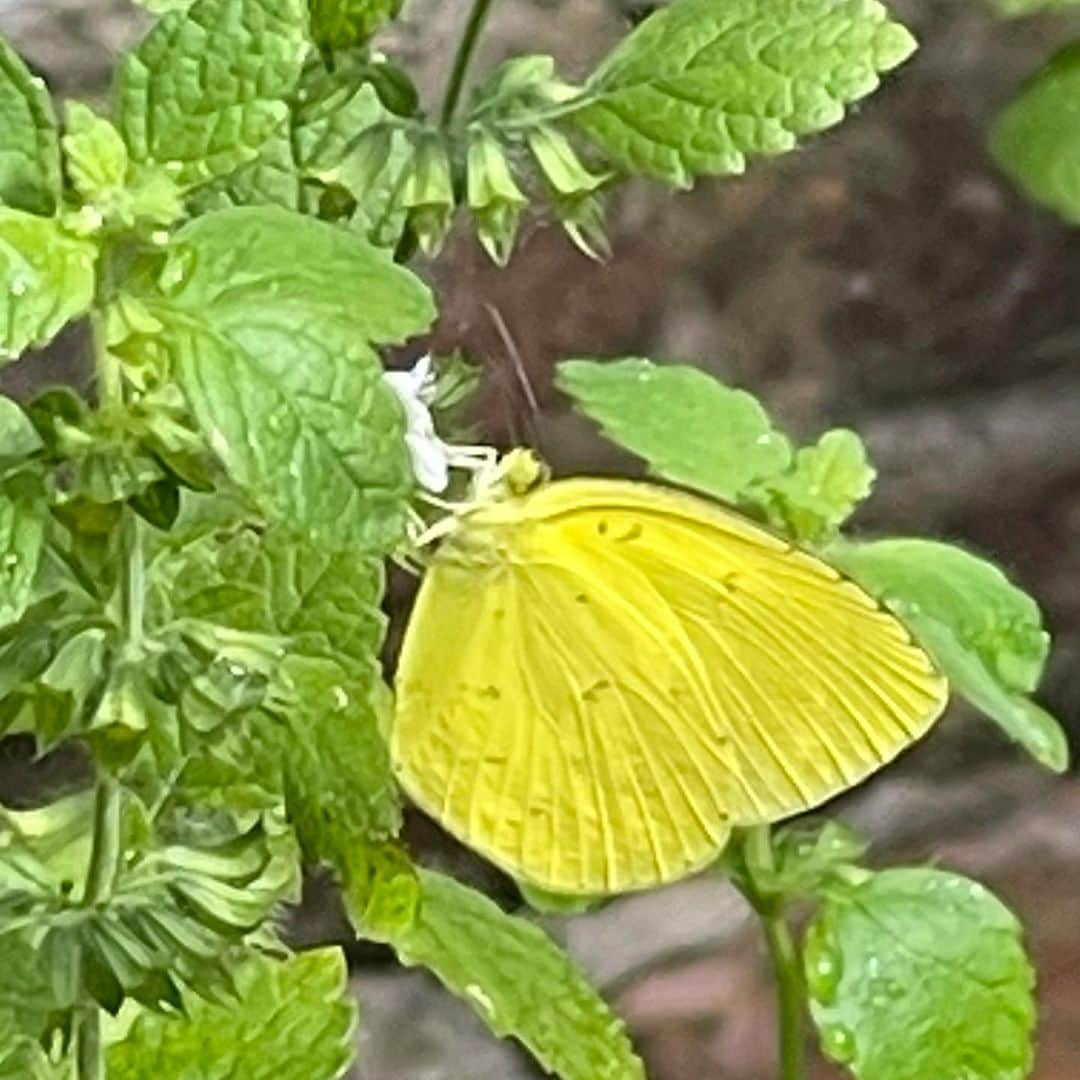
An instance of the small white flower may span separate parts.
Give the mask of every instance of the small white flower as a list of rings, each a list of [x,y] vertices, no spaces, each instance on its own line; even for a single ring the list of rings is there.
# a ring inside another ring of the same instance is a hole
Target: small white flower
[[[406,425],[405,441],[409,452],[415,477],[419,485],[434,493],[441,493],[448,487],[452,448],[440,439],[436,431],[430,407],[435,395],[436,383],[430,355],[423,355],[411,370],[385,372],[384,377],[401,403],[405,413]]]

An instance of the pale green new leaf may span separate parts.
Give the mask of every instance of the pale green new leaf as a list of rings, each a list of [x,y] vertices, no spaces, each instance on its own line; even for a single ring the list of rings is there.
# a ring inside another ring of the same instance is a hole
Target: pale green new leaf
[[[208,1080],[331,1080],[344,1076],[353,1057],[352,1041],[357,1008],[347,991],[345,961],[339,949],[324,948],[280,960],[255,956],[236,972],[237,999],[214,1005],[185,994],[185,1014],[163,1015],[141,1010],[128,1030],[106,1049],[109,1080],[145,1080],[149,1077]]]
[[[818,544],[835,532],[871,492],[875,472],[868,460],[863,442],[855,432],[843,428],[827,432],[815,445],[799,449],[789,470],[766,478],[743,495],[747,502],[763,507],[770,522],[795,539]]]
[[[397,342],[426,330],[435,313],[428,290],[412,275],[361,239],[326,224],[270,207],[227,210],[206,215],[179,231],[160,282],[161,293],[143,298],[164,328],[155,340],[170,353],[176,377],[208,442],[234,481],[244,489],[266,515],[335,548],[386,552],[399,540],[412,479],[398,403],[386,385],[373,345]]]
[[[572,398],[579,410],[599,424],[607,438],[648,461],[652,474],[732,502],[753,482],[780,472],[791,463],[791,448],[786,436],[775,430],[765,410],[751,394],[724,386],[703,371],[684,365],[658,365],[644,359],[609,361],[571,360],[560,363],[555,384]]]
[[[545,1069],[564,1080],[644,1080],[644,1066],[633,1050],[622,1023],[571,960],[541,929],[525,920],[507,915],[481,894],[441,874],[419,870],[420,894],[414,922],[388,939],[404,964],[425,966],[451,991],[466,1000],[496,1035],[519,1039]]]
[[[1069,756],[1066,738],[1055,718],[1025,697],[1039,686],[1050,644],[1036,601],[1012,584],[996,566],[954,546],[920,539],[893,539],[859,544],[836,542],[828,550],[829,559],[893,609],[933,657],[956,691],[997,723],[1001,729],[1047,767],[1059,772],[1067,769]]]
[[[41,79],[32,75],[16,52],[0,37],[0,204],[34,214],[50,214],[57,208],[62,188],[59,141],[56,118],[47,88]]]
[[[648,18],[616,48],[587,82],[579,104],[567,115],[600,149],[612,163],[628,173],[648,175],[679,186],[688,186],[697,175],[742,173],[749,157],[778,154],[793,149],[799,137],[831,127],[843,118],[845,106],[876,90],[880,74],[898,65],[914,51],[915,41],[904,27],[888,18],[886,8],[876,0],[675,0]]]
[[[267,139],[288,120],[287,98],[299,78],[308,49],[306,0],[197,0],[187,10],[171,10],[126,59],[120,71],[116,94],[118,124],[134,162],[162,165],[179,185],[190,188],[227,174],[256,158]]]
[[[85,104],[73,101],[66,104],[65,115],[66,132],[62,141],[65,153],[67,170],[76,189],[85,200],[94,201],[124,186],[126,182],[129,160],[126,146],[120,134],[111,122],[99,116]]]
[[[43,346],[51,340],[67,322],[88,310],[94,295],[96,248],[91,242],[75,238],[63,232],[55,220],[0,207],[0,284],[6,300],[0,307],[0,362],[17,357],[27,348]]]
[[[1053,209],[1070,223],[1080,223],[1080,127],[1074,122],[1075,104],[1080,98],[1080,44],[1074,43],[1061,51],[1040,71],[1029,80],[1009,106],[997,118],[991,131],[990,146],[996,161],[1017,185],[1031,198]]]
[[[383,24],[396,16],[402,5],[402,0],[310,0],[312,39],[322,48],[331,50],[346,49],[364,42]]]
[[[830,893],[809,928],[805,950],[805,965],[812,1010],[826,1054],[845,1065],[860,1080],[938,1080],[946,1077],[970,1080],[1023,1080],[1030,1075],[1035,1010],[1032,969],[1021,942],[1022,928],[1012,913],[983,886],[961,876],[928,868],[890,870],[870,875],[858,885]]]
[[[43,478],[36,469],[26,468],[0,481],[0,628],[20,620],[32,598],[34,583],[44,544],[48,509]]]

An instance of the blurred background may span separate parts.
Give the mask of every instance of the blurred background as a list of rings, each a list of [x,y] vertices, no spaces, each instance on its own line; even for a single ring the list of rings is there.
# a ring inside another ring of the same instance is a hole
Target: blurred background
[[[877,494],[856,521],[863,532],[933,533],[989,554],[1041,601],[1057,643],[1042,700],[1080,737],[1080,236],[1023,201],[996,171],[984,148],[988,123],[1029,71],[1080,31],[1080,16],[999,22],[979,0],[894,0],[892,8],[919,36],[924,48],[840,127],[781,160],[756,164],[744,178],[702,183],[691,195],[631,184],[611,203],[613,258],[602,266],[582,258],[556,227],[532,222],[508,272],[497,272],[464,233],[424,272],[436,283],[443,312],[436,345],[465,347],[486,369],[475,417],[489,441],[532,441],[560,471],[632,469],[551,390],[552,365],[566,355],[637,355],[690,360],[759,395],[781,423],[803,439],[842,423],[864,434],[880,472]],[[1019,912],[1028,928],[1043,1002],[1037,1080],[1077,1080],[1080,1059],[1080,783],[1041,772],[983,721],[956,708],[924,744],[834,808],[871,838],[875,861],[931,859],[984,879]],[[546,921],[622,1010],[656,1080],[762,1080],[774,1074],[771,991],[759,942],[735,893],[720,880],[705,877],[649,895],[623,899],[586,918]],[[361,1000],[359,1080],[516,1080],[536,1075],[512,1046],[497,1043],[422,973],[402,972],[377,950],[352,949],[355,988]],[[0,0],[0,28],[61,94],[101,98],[118,52],[146,23],[128,0]],[[478,71],[515,52],[553,52],[570,78],[582,73],[627,29],[626,15],[613,0],[499,0]],[[463,0],[414,0],[383,46],[414,72],[430,102],[436,100],[467,5]],[[417,818],[409,836],[426,860],[480,884],[509,907],[519,903],[512,886]],[[294,926],[299,941],[348,937],[327,890],[314,881]],[[6,370],[3,387],[14,394],[71,369],[78,342],[68,338],[38,361]],[[486,307],[496,307],[515,342],[540,410],[533,409]],[[16,785],[26,762],[8,759],[0,770],[0,787]],[[397,616],[409,601],[404,585],[390,595]],[[815,1078],[841,1075],[819,1062]]]

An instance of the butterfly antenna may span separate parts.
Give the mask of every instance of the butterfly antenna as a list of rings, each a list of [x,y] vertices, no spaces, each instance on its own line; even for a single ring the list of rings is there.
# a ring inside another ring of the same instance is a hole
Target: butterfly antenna
[[[540,413],[539,404],[520,351],[499,309],[486,301],[484,306],[498,334],[509,357],[519,385],[529,411],[529,426],[533,437],[530,441],[535,445],[538,441],[538,420]]]

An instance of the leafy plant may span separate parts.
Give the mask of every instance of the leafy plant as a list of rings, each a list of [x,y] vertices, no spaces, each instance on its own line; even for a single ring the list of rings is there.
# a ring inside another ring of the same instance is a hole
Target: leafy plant
[[[1033,200],[1055,211],[1071,225],[1080,220],[1080,146],[1069,117],[1080,94],[1080,43],[1074,42],[1062,48],[1041,68],[1028,78],[1014,99],[997,118],[991,131],[990,146],[995,159],[1021,190]],[[996,8],[1005,16],[1024,16],[1047,12],[1065,12],[1077,6],[1076,0],[996,0]]]
[[[93,765],[90,786],[0,816],[0,1075],[340,1077],[351,1059],[355,1011],[336,949],[294,955],[279,935],[276,914],[296,896],[302,864],[334,871],[358,935],[390,944],[404,963],[426,966],[500,1035],[516,1036],[546,1069],[567,1080],[645,1075],[620,1021],[563,950],[528,918],[508,914],[473,889],[416,864],[398,838],[403,813],[383,737],[393,706],[381,667],[385,559],[413,560],[417,467],[432,448],[451,466],[476,465],[477,453],[437,439],[428,406],[448,434],[473,381],[459,360],[443,363],[435,387],[387,379],[379,350],[427,333],[437,313],[430,290],[405,264],[418,249],[434,255],[460,213],[496,262],[509,260],[521,216],[545,206],[585,252],[604,252],[603,199],[622,179],[642,175],[678,188],[793,148],[799,139],[833,125],[915,46],[877,0],[675,0],[636,27],[580,86],[559,78],[552,57],[516,57],[464,90],[492,0],[473,0],[437,119],[430,120],[408,75],[374,48],[370,35],[398,12],[397,0],[147,0],[160,20],[122,62],[108,115],[71,101],[59,120],[43,84],[0,42],[0,277],[0,354],[13,361],[82,320],[96,376],[92,396],[50,387],[21,403],[0,397],[0,732],[32,734],[40,751],[75,742]],[[1024,1076],[1030,1066],[1031,976],[1015,919],[981,887],[935,870],[865,870],[860,842],[832,823],[741,833],[718,863],[760,915],[778,972],[784,1077],[801,1076],[801,1018],[808,1000],[827,1053],[865,1079]],[[988,563],[958,548],[911,538],[856,542],[841,532],[875,475],[856,433],[835,430],[797,449],[753,397],[690,368],[630,360],[564,362],[558,384],[613,440],[643,458],[656,476],[727,501],[835,562],[904,620],[960,693],[1049,768],[1064,769],[1068,753],[1058,724],[1033,700],[1049,646],[1037,605]],[[796,945],[785,912],[800,897],[819,903],[804,945]],[[521,886],[535,909],[579,912],[591,903]]]

